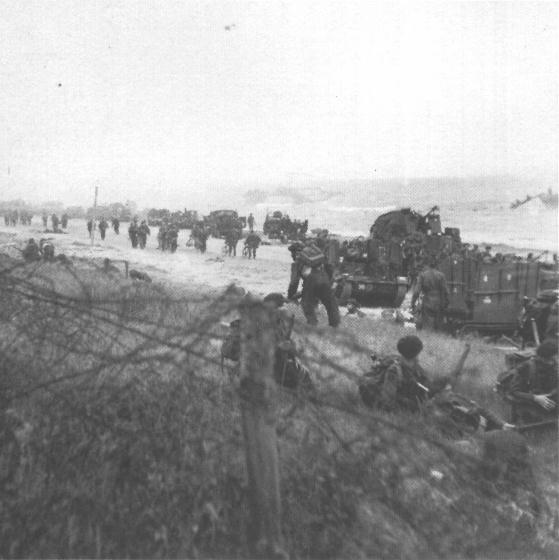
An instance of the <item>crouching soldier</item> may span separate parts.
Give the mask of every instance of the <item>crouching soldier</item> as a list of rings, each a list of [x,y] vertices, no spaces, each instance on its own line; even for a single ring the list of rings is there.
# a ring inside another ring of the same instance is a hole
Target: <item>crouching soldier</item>
[[[294,316],[288,317],[282,308],[286,300],[282,294],[278,293],[271,293],[266,296],[263,301],[265,306],[269,309],[273,316],[276,346],[274,365],[274,380],[280,385],[288,389],[295,390],[311,390],[313,386],[309,372],[298,358],[295,344],[291,339],[291,335],[294,322]]]
[[[364,404],[372,408],[378,408],[390,412],[405,411],[414,413],[419,411],[421,406],[428,398],[430,382],[427,375],[419,363],[418,357],[423,348],[423,343],[417,336],[409,335],[400,339],[397,344],[399,355],[379,359],[375,357],[372,369],[362,380],[359,385],[359,391]]]
[[[514,372],[508,392],[509,399],[512,404],[512,421],[521,425],[557,419],[557,394],[558,376],[557,357],[558,347],[555,341],[547,340],[537,348],[536,356],[525,361],[518,366]]]
[[[281,308],[286,300],[281,293],[271,293],[264,298],[263,302],[273,315],[273,321],[275,337],[274,378],[277,384],[292,390],[311,390],[313,386],[309,372],[298,359],[295,346],[291,338],[294,317],[288,317]],[[241,346],[241,323],[238,319],[231,322],[229,333],[225,338],[221,349],[222,371],[225,359],[235,362],[230,371],[233,376],[238,376]]]
[[[39,245],[40,250],[42,254],[44,260],[51,261],[49,260],[54,260],[55,252],[53,244],[49,240],[45,239],[41,239]]]
[[[26,262],[31,262],[36,261],[41,259],[41,255],[39,247],[33,238],[30,238],[22,252],[24,258]]]
[[[429,393],[429,399],[424,408],[445,435],[454,439],[460,439],[473,433],[497,430],[513,430],[515,426],[506,422],[498,416],[482,407],[478,404],[462,395],[454,392],[452,389],[450,377],[443,377],[432,380]]]

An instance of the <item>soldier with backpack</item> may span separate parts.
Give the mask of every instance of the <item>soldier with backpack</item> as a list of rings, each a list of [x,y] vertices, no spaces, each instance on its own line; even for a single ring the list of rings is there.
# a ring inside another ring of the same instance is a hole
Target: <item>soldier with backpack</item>
[[[291,337],[294,319],[286,315],[282,308],[285,302],[283,295],[278,293],[270,293],[262,301],[273,315],[275,339],[274,378],[277,384],[292,390],[311,390],[313,385],[308,371],[298,359],[296,349]],[[231,322],[229,332],[224,340],[221,351],[221,357],[222,371],[225,359],[235,363],[232,369],[232,375],[238,375],[241,347],[241,323],[238,319]]]
[[[430,383],[427,375],[419,363],[418,357],[423,348],[423,342],[415,335],[409,335],[400,339],[397,344],[399,355],[380,358],[373,356],[373,366],[371,370],[359,384],[359,391],[364,404],[372,408],[378,408],[390,412],[402,411],[413,412],[418,412],[422,403],[426,401],[429,395]]]
[[[248,248],[248,258],[256,259],[256,252],[261,242],[260,238],[254,231],[250,232],[245,240],[245,247]]]
[[[304,246],[301,242],[296,242],[288,248],[292,254],[291,277],[287,294],[288,299],[295,300],[300,280],[303,284],[301,299],[302,308],[308,323],[312,325],[318,325],[318,320],[316,314],[316,308],[319,302],[323,304],[327,312],[329,325],[336,328],[340,323],[340,315],[338,305],[331,284],[331,280],[326,269],[326,257],[319,247],[312,242]]]

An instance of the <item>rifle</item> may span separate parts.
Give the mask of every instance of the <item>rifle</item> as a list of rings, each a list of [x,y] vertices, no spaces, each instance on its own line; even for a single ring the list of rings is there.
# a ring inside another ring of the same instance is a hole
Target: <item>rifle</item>
[[[462,371],[463,367],[471,349],[471,344],[467,343],[463,352],[461,356],[454,369],[452,370],[451,375],[452,379],[455,380],[459,377]]]
[[[531,320],[531,324],[532,332],[536,345],[539,346],[540,344],[540,340],[538,331],[535,319],[532,316]]]
[[[536,429],[554,425],[557,425],[557,419],[548,420],[534,423],[517,426],[515,427],[515,431],[522,433]]]

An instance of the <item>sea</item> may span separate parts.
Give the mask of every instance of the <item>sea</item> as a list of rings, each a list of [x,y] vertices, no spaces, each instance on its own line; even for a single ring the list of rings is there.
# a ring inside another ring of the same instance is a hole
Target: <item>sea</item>
[[[292,218],[309,220],[309,229],[322,228],[344,237],[366,236],[377,217],[386,212],[400,208],[410,208],[424,214],[436,205],[440,210],[442,226],[460,228],[463,242],[492,245],[493,251],[522,253],[548,251],[550,256],[558,251],[558,209],[546,207],[538,197],[515,209],[510,206],[517,199],[525,199],[527,194],[534,195],[556,186],[540,180],[505,177],[485,178],[427,178],[403,180],[349,181],[317,181],[309,184],[247,185],[234,188],[224,186],[199,192],[198,202],[204,211],[220,208],[236,208],[243,215],[253,212],[258,229],[262,226],[267,213],[278,210]]]

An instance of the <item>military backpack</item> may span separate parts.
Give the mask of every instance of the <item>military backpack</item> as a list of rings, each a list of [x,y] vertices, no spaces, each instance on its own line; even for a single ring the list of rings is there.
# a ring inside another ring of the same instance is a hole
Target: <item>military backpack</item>
[[[393,355],[387,356],[382,356],[370,355],[373,363],[370,370],[361,378],[358,384],[359,393],[364,404],[370,408],[374,408],[382,389],[387,371],[393,364],[397,365],[401,377],[402,375],[401,365],[398,356]]]

